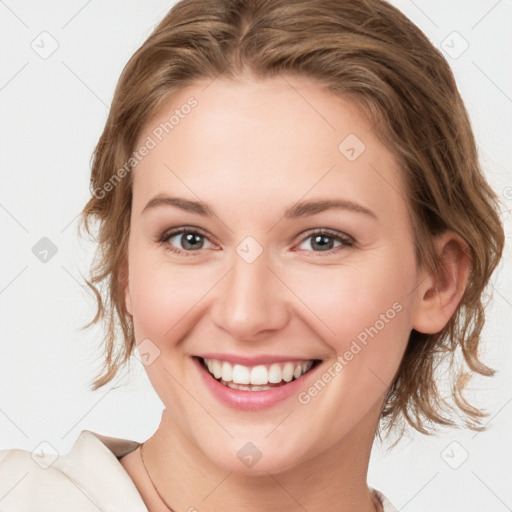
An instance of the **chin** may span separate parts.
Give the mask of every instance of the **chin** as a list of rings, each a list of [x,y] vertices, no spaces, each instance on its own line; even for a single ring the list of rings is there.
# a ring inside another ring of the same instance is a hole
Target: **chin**
[[[304,451],[303,443],[297,442],[285,447],[277,437],[275,440],[249,441],[250,435],[245,434],[242,441],[234,439],[224,445],[220,445],[204,447],[203,452],[211,461],[214,465],[224,470],[246,476],[268,476],[268,473],[275,474],[282,473],[302,463],[308,458]],[[297,446],[301,447],[301,452],[297,451]]]

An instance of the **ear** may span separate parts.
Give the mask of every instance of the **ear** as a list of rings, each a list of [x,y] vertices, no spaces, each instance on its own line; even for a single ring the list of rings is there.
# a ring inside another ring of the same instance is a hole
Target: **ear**
[[[129,277],[128,268],[128,259],[126,256],[120,266],[119,275],[119,281],[121,285],[121,289],[124,296],[124,300],[125,310],[129,316],[133,316],[132,311],[132,304],[129,286],[129,282],[128,275]]]
[[[445,232],[434,240],[434,244],[440,268],[438,275],[434,275],[424,270],[420,278],[420,283],[418,287],[418,300],[413,318],[413,328],[421,333],[434,334],[440,332],[450,320],[461,300],[468,280],[471,264],[469,247],[461,237],[453,232]]]

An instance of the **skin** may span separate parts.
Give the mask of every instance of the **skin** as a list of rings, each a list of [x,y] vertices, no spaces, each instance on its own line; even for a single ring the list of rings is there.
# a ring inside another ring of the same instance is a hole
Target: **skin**
[[[144,443],[144,459],[155,484],[173,510],[211,512],[297,510],[355,512],[379,510],[365,483],[369,459],[383,398],[396,373],[412,329],[433,333],[442,329],[455,310],[464,289],[469,264],[456,234],[446,232],[435,243],[446,270],[444,279],[437,279],[416,264],[411,223],[400,172],[393,155],[378,139],[367,119],[349,102],[323,89],[317,82],[305,77],[281,77],[260,81],[248,75],[236,80],[202,81],[174,94],[140,134],[138,146],[193,95],[199,103],[133,170],[133,198],[126,270],[125,304],[133,319],[137,344],[148,338],[161,353],[144,369],[165,407],[158,430]],[[219,402],[204,385],[190,357],[210,351],[250,356],[272,354],[323,360],[315,375],[322,376],[349,349],[353,340],[397,302],[402,308],[306,406],[294,396],[262,411],[238,411]],[[299,201],[328,198],[350,200],[372,211],[375,216],[344,209],[330,209],[306,218],[283,219],[284,210]],[[153,489],[137,450],[120,459],[151,511],[168,510]],[[207,202],[216,214],[210,218],[165,205],[143,212],[145,205],[158,193]],[[199,249],[190,249],[179,235],[162,244],[158,240],[165,231],[184,226],[201,229],[207,237],[199,239]],[[355,239],[351,247],[333,238],[333,248],[326,252],[313,243],[312,229],[327,229]],[[357,160],[349,161],[337,147],[352,132],[367,146]],[[235,250],[246,236],[254,237],[263,251],[253,263],[247,263]],[[245,467],[236,454],[250,440],[263,455],[252,468]],[[168,247],[180,248],[185,254],[173,253]]]

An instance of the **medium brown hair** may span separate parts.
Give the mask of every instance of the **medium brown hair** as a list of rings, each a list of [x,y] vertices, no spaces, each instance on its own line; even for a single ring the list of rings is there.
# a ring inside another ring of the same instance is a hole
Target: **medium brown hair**
[[[502,253],[504,241],[496,197],[481,171],[469,118],[448,64],[423,33],[398,10],[382,0],[183,0],[176,4],[127,63],[117,85],[108,119],[92,157],[91,198],[82,212],[81,225],[91,235],[91,221],[98,221],[98,247],[88,284],[97,298],[97,313],[87,327],[103,320],[105,328],[103,368],[91,385],[94,390],[110,382],[130,357],[135,343],[132,320],[125,310],[123,287],[126,277],[120,272],[126,256],[131,212],[133,153],[142,128],[173,93],[200,80],[219,77],[236,78],[248,72],[259,79],[290,75],[306,76],[315,79],[329,90],[356,103],[374,124],[374,130],[396,157],[403,173],[408,204],[412,213],[417,261],[435,274],[440,269],[433,247],[433,237],[449,229],[455,232],[467,243],[471,266],[469,280],[457,310],[444,329],[436,334],[425,334],[412,330],[402,362],[385,399],[378,430],[391,431],[393,426],[406,422],[427,435],[436,424],[455,426],[451,413],[459,413],[468,429],[485,430],[480,421],[487,414],[471,405],[461,394],[473,373],[490,376],[495,372],[479,360],[478,349],[485,316],[483,294]],[[443,397],[437,385],[439,361],[450,360],[452,404]]]

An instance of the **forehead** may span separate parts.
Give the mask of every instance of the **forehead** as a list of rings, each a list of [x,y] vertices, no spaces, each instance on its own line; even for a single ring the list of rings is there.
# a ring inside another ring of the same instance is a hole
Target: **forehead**
[[[134,204],[140,210],[152,196],[162,192],[173,193],[177,191],[194,200],[198,197],[248,206],[248,202],[255,208],[261,208],[263,200],[275,199],[280,204],[297,201],[303,196],[342,195],[347,198],[357,198],[368,206],[390,210],[404,201],[400,173],[393,155],[377,138],[369,121],[353,103],[328,91],[316,81],[303,77],[278,77],[260,81],[245,79],[234,81],[219,79],[199,82],[175,93],[146,125],[139,137],[137,148],[151,140],[152,148],[134,170]]]

